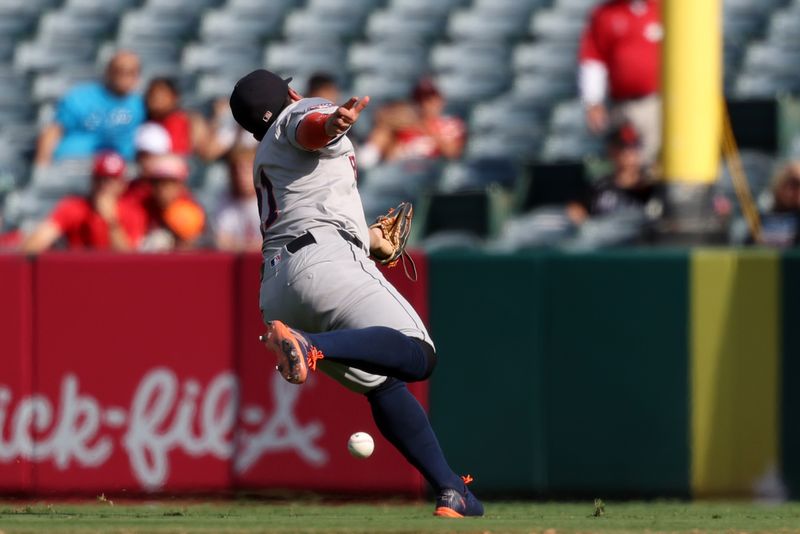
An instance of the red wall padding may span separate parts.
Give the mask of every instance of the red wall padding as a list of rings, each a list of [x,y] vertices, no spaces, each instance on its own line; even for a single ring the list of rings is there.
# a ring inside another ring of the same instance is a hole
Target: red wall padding
[[[0,446],[5,452],[10,439],[23,440],[29,432],[35,439],[28,464],[22,454],[0,456],[0,491],[108,493],[155,491],[186,492],[276,488],[318,490],[420,493],[423,484],[418,474],[377,434],[365,398],[349,392],[320,373],[301,387],[285,383],[274,371],[274,361],[257,340],[263,328],[258,307],[260,257],[207,254],[132,256],[97,254],[49,254],[41,256],[33,267],[25,258],[0,258],[0,344],[5,362],[0,387],[10,391],[11,403],[0,403]],[[427,319],[427,293],[424,258],[419,258],[420,281],[413,285],[401,280],[402,270],[392,269],[387,275]],[[376,452],[369,460],[355,460],[346,451],[346,438],[354,431],[368,431],[376,438]],[[14,431],[20,404],[37,413]],[[427,406],[427,384],[416,384],[411,390]]]
[[[33,457],[33,448],[31,444],[30,426],[24,423],[38,410],[36,399],[31,399],[32,347],[32,265],[25,257],[0,256],[0,492],[23,492],[32,489],[32,465],[29,460]]]

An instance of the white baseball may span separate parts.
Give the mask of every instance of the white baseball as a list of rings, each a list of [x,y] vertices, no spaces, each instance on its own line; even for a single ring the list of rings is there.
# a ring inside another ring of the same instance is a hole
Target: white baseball
[[[368,433],[362,432],[356,432],[350,436],[347,446],[350,453],[357,458],[367,458],[372,455],[374,448],[374,442],[372,437]]]

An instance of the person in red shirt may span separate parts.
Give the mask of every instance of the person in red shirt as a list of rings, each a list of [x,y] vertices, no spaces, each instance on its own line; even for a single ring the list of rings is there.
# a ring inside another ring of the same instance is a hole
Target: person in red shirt
[[[409,127],[398,129],[396,136],[396,141],[398,145],[398,156],[402,158],[415,158],[432,159],[436,158],[457,159],[461,156],[466,139],[466,128],[462,120],[456,117],[444,115],[445,99],[431,80],[425,79],[416,84],[411,97],[418,107],[419,117],[419,122]]]
[[[92,249],[125,251],[134,249],[144,234],[146,218],[143,213],[135,203],[123,201],[121,197],[126,187],[125,175],[126,171],[125,161],[119,154],[108,152],[99,154],[95,159],[92,176],[92,188],[89,196],[69,196],[59,202],[50,216],[37,227],[23,242],[22,250],[27,253],[38,253],[50,248],[63,238],[70,249]]]
[[[360,167],[371,167],[383,161],[415,159],[457,159],[461,157],[466,141],[466,126],[460,118],[443,114],[446,101],[432,81],[423,78],[414,89],[412,93],[412,102],[391,102],[377,111],[374,126],[367,141],[359,150]]]
[[[139,188],[126,196],[137,203],[146,214],[146,234],[139,248],[145,251],[163,251],[188,248],[194,245],[203,232],[205,225],[205,215],[202,209],[193,199],[187,185],[189,174],[189,168],[184,158],[173,154],[166,155],[154,155],[142,161],[141,178],[148,186],[145,191]]]
[[[611,128],[629,121],[641,133],[643,157],[648,164],[654,161],[660,149],[661,125],[660,76],[663,29],[661,21],[660,0],[607,0],[593,10],[581,40],[579,55],[579,84],[581,97],[586,107],[587,126],[595,133],[602,134]],[[606,108],[607,99],[611,104]]]
[[[170,140],[169,147],[157,153],[171,153],[183,156],[195,155],[205,161],[214,161],[224,154],[233,143],[229,138],[230,134],[217,124],[225,114],[231,114],[227,108],[227,100],[224,101],[224,110],[217,109],[220,105],[215,102],[214,119],[209,123],[201,114],[188,112],[181,108],[181,95],[178,85],[173,79],[166,77],[155,77],[149,84],[144,96],[147,116],[147,121],[139,130],[150,127],[155,123],[166,131]]]

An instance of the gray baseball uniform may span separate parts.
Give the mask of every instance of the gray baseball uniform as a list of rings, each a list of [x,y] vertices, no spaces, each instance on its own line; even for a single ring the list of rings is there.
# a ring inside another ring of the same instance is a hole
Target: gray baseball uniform
[[[369,233],[357,187],[356,161],[352,144],[345,134],[318,151],[305,150],[296,140],[296,131],[301,121],[310,113],[332,114],[338,107],[325,99],[309,98],[294,103],[284,109],[261,141],[255,158],[254,175],[262,223],[264,267],[260,296],[260,306],[265,321],[276,319],[308,332],[384,326],[433,344],[418,314],[385,278],[368,256]],[[322,359],[319,364],[320,369],[352,390],[362,393],[380,385],[386,378]],[[287,246],[308,232],[315,241],[291,253]],[[345,239],[342,231],[357,239]]]

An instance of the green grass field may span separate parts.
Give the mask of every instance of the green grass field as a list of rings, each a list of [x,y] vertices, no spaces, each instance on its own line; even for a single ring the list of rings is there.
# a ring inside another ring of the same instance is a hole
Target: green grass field
[[[486,518],[451,520],[432,517],[430,503],[411,504],[387,502],[364,504],[322,504],[312,501],[265,502],[245,501],[190,502],[162,500],[127,503],[94,502],[90,504],[0,502],[0,534],[37,532],[70,533],[213,533],[413,533],[417,532],[452,533],[617,533],[682,532],[696,534],[703,532],[783,532],[800,532],[800,504],[762,505],[743,503],[606,503],[604,515],[595,516],[595,506],[592,502],[579,503],[488,502]]]

